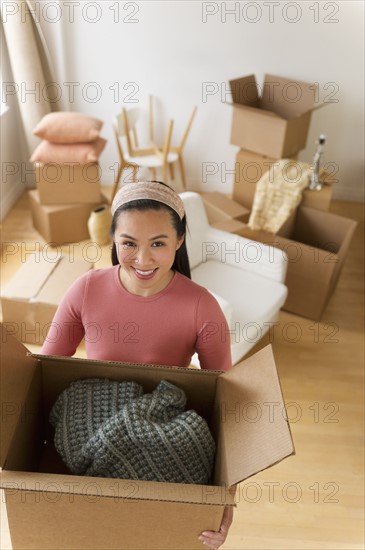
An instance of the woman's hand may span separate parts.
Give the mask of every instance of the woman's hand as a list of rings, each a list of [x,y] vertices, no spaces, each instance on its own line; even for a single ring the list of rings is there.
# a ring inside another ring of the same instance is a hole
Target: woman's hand
[[[225,542],[228,532],[228,531],[233,519],[233,506],[226,506],[224,512],[220,528],[218,532],[214,531],[205,531],[198,537],[205,545],[214,550],[218,550],[219,547]]]

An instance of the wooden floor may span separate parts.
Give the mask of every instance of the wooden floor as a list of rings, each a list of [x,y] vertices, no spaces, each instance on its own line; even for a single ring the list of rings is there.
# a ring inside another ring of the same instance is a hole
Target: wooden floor
[[[357,203],[333,202],[331,211],[355,219],[359,222],[338,286],[320,323],[281,311],[279,326],[275,328],[272,342],[296,449],[296,455],[242,483],[237,493],[238,503],[233,523],[224,550],[266,549],[326,550],[359,550],[364,548],[364,353],[364,269],[363,256],[364,214],[363,205]],[[20,246],[17,253],[2,260],[3,284],[11,277],[21,262],[21,248],[32,242],[43,242],[32,227],[25,195],[8,216],[3,225],[2,239],[4,244],[12,242]],[[302,336],[296,343],[288,341],[286,328],[288,322],[295,323]],[[2,502],[2,549],[11,548]],[[104,247],[102,256],[97,267],[109,266],[109,249]],[[84,352],[81,347],[78,355],[83,356]],[[37,347],[28,346],[33,352]]]

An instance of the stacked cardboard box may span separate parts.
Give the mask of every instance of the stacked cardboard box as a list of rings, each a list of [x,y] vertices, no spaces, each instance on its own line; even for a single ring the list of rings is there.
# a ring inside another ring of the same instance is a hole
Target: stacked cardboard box
[[[236,155],[235,170],[235,177],[233,187],[233,199],[250,210],[252,209],[257,183],[263,174],[267,172],[270,168],[278,159],[274,159],[270,157],[263,156],[253,152],[241,149]],[[304,189],[301,205],[325,211],[329,210],[332,194],[332,190],[334,181],[330,174],[322,170],[321,173],[321,180],[325,183],[320,191]]]
[[[306,147],[307,138],[312,112],[323,104],[315,105],[315,88],[313,84],[266,74],[264,81],[261,94],[254,75],[250,75],[230,81],[230,85],[233,101],[233,113],[231,133],[231,143],[240,147],[236,157],[233,198],[247,208],[251,209],[257,182],[276,160],[284,158],[296,159],[300,150]],[[332,190],[330,185],[325,185],[321,191],[305,191],[302,205],[328,211]]]
[[[29,192],[29,196],[33,225],[46,241],[59,245],[66,243],[81,241],[90,238],[87,226],[87,221],[93,209],[103,203],[108,203],[106,197],[101,194],[100,185],[100,167],[98,163],[78,164],[35,163],[35,169],[37,189]]]

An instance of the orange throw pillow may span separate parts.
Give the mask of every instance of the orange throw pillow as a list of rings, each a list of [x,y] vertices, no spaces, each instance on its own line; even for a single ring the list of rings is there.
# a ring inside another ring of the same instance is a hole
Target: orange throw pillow
[[[83,165],[88,163],[97,161],[106,144],[106,140],[102,138],[98,138],[98,139],[90,143],[62,144],[57,144],[47,141],[43,141],[38,145],[30,159],[31,162],[52,163],[56,163],[58,164],[74,162]]]
[[[42,118],[32,133],[42,139],[55,143],[80,143],[91,142],[98,138],[101,129],[103,125],[102,121],[87,115],[81,113],[67,112],[62,111],[49,113]]]

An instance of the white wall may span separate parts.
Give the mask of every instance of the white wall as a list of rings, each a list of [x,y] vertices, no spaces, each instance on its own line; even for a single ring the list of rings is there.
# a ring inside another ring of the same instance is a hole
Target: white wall
[[[224,97],[228,79],[254,73],[261,84],[265,72],[319,84],[320,98],[337,100],[313,114],[307,149],[300,154],[300,159],[310,162],[319,132],[327,135],[325,162],[335,162],[339,168],[339,181],[334,190],[335,199],[363,200],[364,40],[364,5],[362,1],[310,2],[289,2],[285,1],[247,2],[153,1],[124,2],[106,1],[91,2],[82,0],[75,3],[73,16],[70,7],[61,2],[58,8],[41,14],[41,24],[61,79],[63,107],[95,115],[106,122],[102,133],[109,141],[101,159],[104,183],[112,183],[113,171],[109,169],[118,159],[110,122],[124,101],[127,108],[138,105],[143,109],[146,123],[147,95],[152,93],[157,99],[156,114],[160,127],[164,128],[169,117],[175,118],[174,141],[178,142],[193,105],[198,105],[198,111],[185,151],[189,189],[232,190],[233,176],[222,172],[221,167],[233,170],[237,147],[230,145],[231,109],[221,103],[221,91]],[[217,162],[219,171],[202,184],[202,171],[206,162]],[[211,81],[219,92],[203,101],[202,88]],[[71,98],[66,82],[75,83],[75,97]],[[203,10],[218,12],[206,17],[203,23]],[[60,28],[64,39],[62,52],[59,38]],[[93,95],[98,88],[101,97],[93,101]],[[235,14],[224,14],[225,9],[236,9]],[[120,97],[113,97],[118,86]]]

